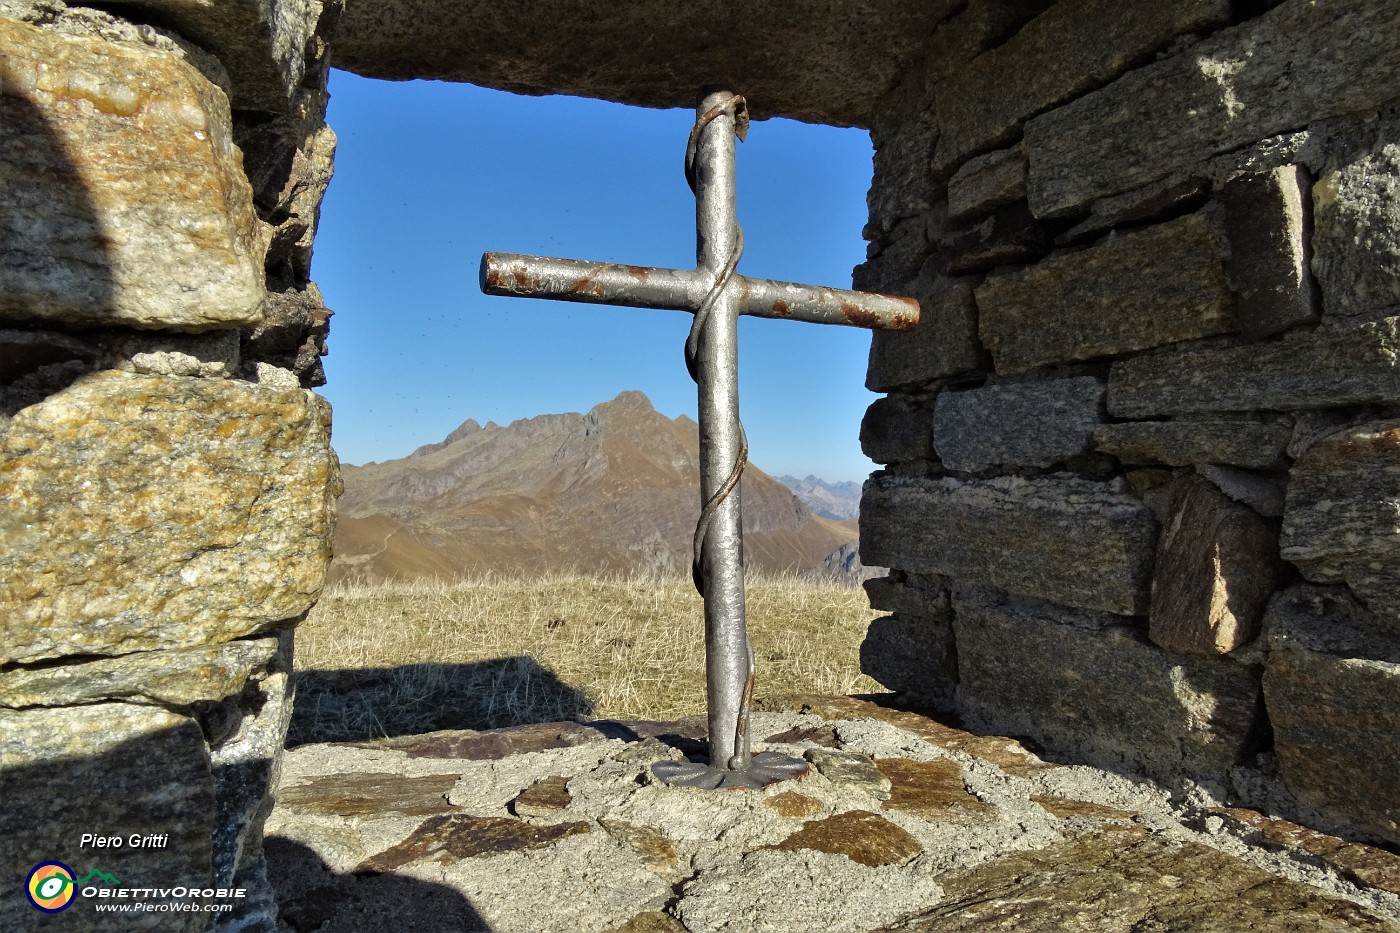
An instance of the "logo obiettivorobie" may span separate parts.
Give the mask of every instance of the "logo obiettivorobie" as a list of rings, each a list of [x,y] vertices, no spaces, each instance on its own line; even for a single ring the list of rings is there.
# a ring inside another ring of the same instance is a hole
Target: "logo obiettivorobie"
[[[30,902],[36,909],[48,913],[58,913],[70,906],[75,897],[76,889],[73,871],[65,864],[55,861],[47,861],[35,865],[28,875],[26,882],[26,894]]]

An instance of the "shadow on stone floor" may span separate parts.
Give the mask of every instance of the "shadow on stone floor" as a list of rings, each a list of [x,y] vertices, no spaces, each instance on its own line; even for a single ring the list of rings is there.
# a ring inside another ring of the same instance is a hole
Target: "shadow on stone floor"
[[[594,707],[587,696],[526,655],[469,663],[423,663],[384,668],[297,671],[296,698],[286,746],[290,747],[319,742],[352,742],[420,734],[442,730],[493,729],[527,724],[589,718]]]
[[[268,876],[275,893],[280,920],[297,933],[382,933],[386,931],[487,931],[492,930],[464,895],[448,887],[395,874],[358,874],[334,871],[311,848],[286,838],[270,837],[265,842]]]

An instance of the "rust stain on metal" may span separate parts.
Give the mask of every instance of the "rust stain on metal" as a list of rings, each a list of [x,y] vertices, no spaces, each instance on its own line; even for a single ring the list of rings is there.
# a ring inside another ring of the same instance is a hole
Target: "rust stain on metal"
[[[916,329],[920,321],[921,315],[921,308],[919,303],[916,299],[900,296],[881,296],[903,304],[905,309],[895,312],[887,329],[902,331],[908,331]]]
[[[652,268],[630,265],[624,265],[622,268],[630,275],[639,282],[644,283],[648,281]]]
[[[785,319],[791,317],[792,311],[787,301],[782,300],[778,300],[773,302],[771,309],[774,314]]]
[[[856,326],[871,328],[878,328],[882,322],[880,316],[876,313],[865,309],[853,302],[847,301],[840,301],[840,309],[842,314],[848,322]]]

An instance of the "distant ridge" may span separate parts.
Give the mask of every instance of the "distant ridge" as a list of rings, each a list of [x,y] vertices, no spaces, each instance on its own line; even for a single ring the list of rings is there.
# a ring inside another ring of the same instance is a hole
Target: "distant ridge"
[[[852,481],[829,483],[813,475],[800,480],[789,475],[776,477],[817,515],[834,520],[845,520],[858,518],[862,484]]]
[[[655,411],[645,394],[629,390],[587,412],[542,415],[501,426],[468,420],[441,441],[423,445],[403,459],[343,468],[345,491],[339,502],[331,578],[404,579],[495,573],[513,575],[559,570],[627,572],[680,572],[689,566],[692,531],[699,512],[698,425],[687,416],[671,419]],[[827,557],[857,537],[854,524],[817,516],[782,484],[750,463],[743,479],[746,564],[762,571],[802,573],[821,566]]]

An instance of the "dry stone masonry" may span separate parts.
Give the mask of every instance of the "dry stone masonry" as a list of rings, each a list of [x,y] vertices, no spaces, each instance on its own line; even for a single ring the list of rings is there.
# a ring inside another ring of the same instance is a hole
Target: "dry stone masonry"
[[[292,704],[292,630],[318,597],[326,569],[338,476],[320,365],[330,314],[309,274],[319,211],[337,143],[324,119],[331,60],[371,77],[459,79],[531,94],[570,93],[651,106],[691,107],[698,85],[722,82],[747,94],[755,119],[780,116],[870,128],[875,149],[865,261],[852,284],[921,300],[921,328],[873,338],[866,386],[877,393],[860,436],[880,470],[864,488],[861,559],[891,570],[867,588],[882,617],[860,648],[864,669],[909,701],[953,711],[980,731],[1018,736],[1049,758],[1164,780],[1215,831],[1287,846],[1347,877],[1373,877],[1377,844],[1400,847],[1400,56],[1400,7],[1389,0],[1269,0],[1126,4],[1097,0],[692,3],[271,0],[0,0],[0,801],[0,928],[27,929],[37,915],[14,892],[33,863],[75,852],[79,833],[169,832],[168,846],[125,850],[96,866],[140,880],[245,886],[252,894],[220,928],[273,929],[279,921],[261,844]],[[396,877],[434,863],[510,856],[581,898],[558,860],[632,851],[611,916],[626,929],[721,929],[740,863],[683,866],[744,813],[744,877],[819,914],[895,877],[929,930],[1005,920],[947,913],[950,903],[1044,901],[1023,878],[1116,916],[1114,878],[1163,872],[1162,840],[1132,830],[1103,846],[1061,835],[1058,820],[1119,820],[1101,802],[1007,799],[1003,777],[968,759],[874,740],[879,724],[834,727],[788,717],[780,744],[805,749],[821,779],[747,803],[646,811],[656,791],[629,783],[633,757],[609,766],[622,784],[587,778],[621,743],[554,761],[497,801],[454,760],[405,775],[403,756],[471,757],[464,751],[366,752],[394,775],[359,774],[359,825],[329,812],[311,769],[286,787],[292,809],[330,814],[315,851],[338,872],[362,864],[356,910],[438,896]],[[929,878],[927,860],[948,828],[987,820],[1006,830],[998,866]],[[337,909],[302,891],[281,916],[312,930]],[[1005,739],[955,739],[1024,779],[1027,759],[1007,760]],[[207,930],[209,914],[160,914],[149,928]],[[1290,889],[1283,907],[1328,912],[1336,906]],[[1193,848],[1193,872],[1214,878],[1223,863]],[[387,786],[398,800],[383,818],[363,812]],[[1236,891],[1267,882],[1252,869],[1235,871]],[[501,917],[521,884],[491,890]]]
[[[1400,845],[1400,665],[1400,470],[1396,456],[1400,406],[1400,76],[1400,7],[1371,0],[1126,5],[1067,0],[1030,9],[976,2],[942,22],[873,115],[876,173],[870,197],[869,260],[855,271],[856,285],[919,295],[927,311],[919,333],[876,337],[866,385],[881,393],[861,432],[866,452],[886,467],[867,481],[862,508],[862,560],[892,571],[868,586],[873,605],[892,614],[874,624],[861,654],[867,671],[911,700],[955,710],[972,726],[1028,737],[1053,756],[1156,777],[1229,800],[1265,806],[1356,837]]]
[[[0,4],[0,671],[1,927],[27,930],[42,917],[22,897],[25,874],[38,862],[58,858],[82,873],[98,867],[128,884],[244,887],[250,895],[220,921],[229,928],[271,929],[274,923],[261,842],[291,710],[292,628],[318,598],[328,561],[338,470],[330,445],[330,407],[307,389],[322,382],[319,360],[328,314],[308,277],[311,242],[335,139],[325,124],[325,39],[339,9],[316,0],[255,0],[215,4],[169,0],[106,4],[103,11],[50,0],[3,0]],[[144,925],[91,913],[73,922],[87,929],[206,929],[209,914],[148,914]],[[79,846],[82,832],[121,837],[164,833],[162,845],[97,851]]]

